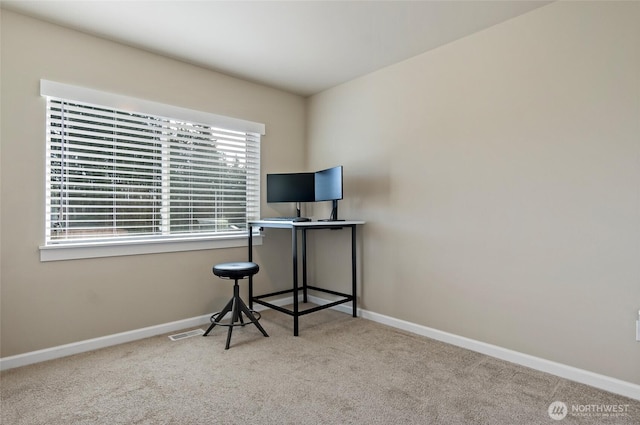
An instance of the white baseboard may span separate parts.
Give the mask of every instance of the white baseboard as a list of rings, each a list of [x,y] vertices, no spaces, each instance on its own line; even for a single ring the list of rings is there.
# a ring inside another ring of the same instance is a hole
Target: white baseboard
[[[44,349],[8,357],[0,358],[0,370],[6,370],[59,358],[129,342],[167,333],[209,324],[211,314],[201,316],[177,321],[115,334]],[[291,298],[273,301],[272,304],[281,305],[285,305],[291,303]],[[267,307],[256,305],[255,310],[260,312]]]
[[[640,385],[635,384],[585,370],[562,364],[471,339],[365,310],[359,308],[358,313],[359,317],[443,342],[554,375],[640,401]],[[93,339],[78,342],[3,358],[0,358],[0,371],[94,350],[193,327],[197,327],[209,323],[210,314]],[[348,314],[352,313],[351,304],[346,303],[331,308]],[[329,300],[309,295],[309,301],[319,305],[328,304]],[[291,297],[270,301],[280,306],[291,304]],[[255,305],[257,311],[266,310],[265,306]]]
[[[0,370],[4,370],[19,367],[76,354],[142,339],[161,334],[199,326],[209,322],[210,315],[201,316],[154,326],[82,341],[49,348],[3,358],[0,359]]]
[[[358,309],[358,316],[369,320],[433,339],[503,360],[590,386],[637,400],[640,400],[640,385],[555,362],[457,335],[361,309]],[[348,314],[352,313],[351,303],[338,305],[333,308]],[[316,304],[324,304],[329,302],[321,298],[309,296],[309,300]]]

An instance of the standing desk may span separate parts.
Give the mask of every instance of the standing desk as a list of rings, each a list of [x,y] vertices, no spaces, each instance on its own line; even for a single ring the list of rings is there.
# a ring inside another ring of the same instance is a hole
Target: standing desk
[[[314,221],[300,222],[262,219],[248,222],[249,229],[248,234],[248,260],[252,262],[253,252],[253,237],[252,233],[253,227],[281,229],[289,230],[291,234],[291,251],[293,267],[293,288],[255,296],[253,292],[253,278],[249,276],[249,308],[252,309],[254,302],[287,314],[293,316],[294,324],[294,336],[299,336],[298,317],[304,315],[351,301],[353,317],[357,317],[357,270],[356,227],[366,222],[358,220],[332,221]],[[351,228],[351,270],[352,278],[350,294],[330,290],[309,285],[307,281],[307,274],[306,235],[308,230],[329,229],[341,229],[344,228]],[[307,289],[328,293],[342,298],[321,306],[300,310],[298,296],[300,289],[303,294],[303,303],[307,302]],[[293,298],[293,310],[272,304],[263,299],[269,297],[292,292]],[[301,232],[302,250],[302,288],[298,281],[298,232]]]

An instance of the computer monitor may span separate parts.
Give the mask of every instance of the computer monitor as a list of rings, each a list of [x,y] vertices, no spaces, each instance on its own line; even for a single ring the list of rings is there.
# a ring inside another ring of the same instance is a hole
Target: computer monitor
[[[267,203],[292,202],[296,203],[297,215],[300,216],[300,202],[309,202],[332,201],[332,209],[329,221],[338,221],[338,200],[343,199],[343,166],[338,166],[312,173],[305,172],[301,173],[289,173],[267,174]]]
[[[329,221],[338,221],[338,200],[343,199],[343,166],[338,166],[316,172],[314,178],[315,201],[332,201],[332,212]]]
[[[277,174],[267,174],[267,203],[292,202],[296,203],[297,214],[300,215],[300,202],[313,202],[315,199],[314,185],[315,177],[315,173],[281,173]]]

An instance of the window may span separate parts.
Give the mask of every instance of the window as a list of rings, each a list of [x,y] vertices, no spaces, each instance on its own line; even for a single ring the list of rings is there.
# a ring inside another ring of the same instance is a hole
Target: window
[[[46,81],[42,81],[41,93],[46,96],[47,112],[47,153],[45,247],[89,245],[103,243],[169,242],[173,240],[246,237],[248,220],[259,218],[260,190],[260,135],[265,132],[262,125],[174,107]]]

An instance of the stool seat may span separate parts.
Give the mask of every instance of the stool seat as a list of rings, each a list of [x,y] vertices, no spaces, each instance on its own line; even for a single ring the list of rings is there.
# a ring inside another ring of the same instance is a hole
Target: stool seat
[[[231,262],[227,263],[216,264],[213,268],[213,273],[217,276],[225,278],[236,279],[243,279],[243,278],[255,275],[259,270],[258,264],[251,262]]]

